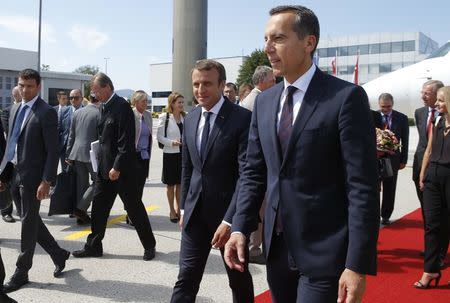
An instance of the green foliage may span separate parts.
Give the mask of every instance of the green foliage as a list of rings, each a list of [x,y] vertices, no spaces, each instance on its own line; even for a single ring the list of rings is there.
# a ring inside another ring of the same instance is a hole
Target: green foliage
[[[256,67],[262,65],[271,66],[269,61],[266,55],[263,50],[255,49],[257,50],[253,51],[240,67],[236,85],[239,87],[242,83],[252,83],[252,77]]]
[[[415,126],[415,122],[414,118],[408,118],[408,122],[409,126]]]
[[[75,73],[79,73],[83,74],[94,75],[98,73],[99,72],[99,68],[98,66],[90,65],[83,65],[74,70]],[[87,82],[86,82],[82,85],[84,85],[84,97],[88,98],[90,94],[90,84]]]

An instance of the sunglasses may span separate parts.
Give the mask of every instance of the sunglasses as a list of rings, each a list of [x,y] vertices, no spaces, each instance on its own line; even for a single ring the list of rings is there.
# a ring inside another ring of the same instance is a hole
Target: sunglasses
[[[69,100],[75,100],[73,99],[77,100],[81,98],[82,97],[76,96],[71,96],[70,95]]]

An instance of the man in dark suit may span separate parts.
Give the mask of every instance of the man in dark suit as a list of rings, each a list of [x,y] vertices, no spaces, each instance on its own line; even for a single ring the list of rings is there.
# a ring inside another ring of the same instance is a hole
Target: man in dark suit
[[[86,224],[90,223],[90,218],[87,213],[93,197],[93,193],[94,183],[90,185],[89,180],[89,175],[93,183],[94,182],[96,174],[93,170],[90,158],[90,154],[91,142],[98,140],[98,132],[97,128],[100,118],[100,111],[98,107],[98,101],[94,99],[95,103],[91,103],[81,109],[74,111],[67,145],[66,158],[66,162],[72,165],[76,178],[75,186],[76,188],[76,207],[72,213],[77,219],[77,224]],[[82,97],[81,90],[77,89],[71,91],[70,96],[73,106],[77,103],[80,108]]]
[[[99,137],[98,171],[94,187],[94,194],[91,215],[91,232],[83,249],[73,252],[74,256],[79,258],[88,257],[99,257],[103,255],[102,241],[105,233],[108,217],[117,195],[119,194],[131,219],[134,224],[141,242],[145,248],[143,259],[147,261],[155,258],[155,247],[156,243],[147,214],[143,204],[138,196],[138,190],[135,169],[137,158],[134,145],[135,135],[134,115],[130,106],[125,100],[114,93],[114,87],[112,81],[106,74],[99,73],[91,79],[91,93],[95,94],[96,99],[102,102],[100,120],[98,127]]]
[[[267,277],[273,301],[279,303],[304,302],[312,303],[335,302],[361,302],[365,286],[365,274],[376,274],[376,247],[379,224],[379,206],[377,202],[377,176],[375,134],[366,94],[362,88],[323,73],[311,61],[319,39],[319,22],[313,11],[301,6],[280,6],[271,10],[265,33],[265,50],[276,76],[284,76],[284,81],[259,94],[255,102],[250,129],[246,165],[238,185],[236,209],[232,224],[232,234],[225,248],[225,261],[232,268],[242,271],[245,258],[244,250],[247,237],[256,224],[258,211],[265,192],[267,203],[264,222],[264,250],[267,262]]]
[[[394,209],[395,198],[398,170],[404,169],[406,165],[408,156],[409,128],[408,120],[407,116],[397,111],[393,110],[394,101],[392,95],[388,93],[384,93],[379,96],[379,101],[380,113],[382,118],[383,128],[392,131],[401,144],[401,148],[393,154],[388,156],[391,162],[393,173],[393,177],[381,178],[382,190],[381,215],[383,225],[390,225],[390,217]]]
[[[16,301],[11,298],[4,292],[3,287],[0,287],[0,302],[5,303],[17,303],[17,301]],[[3,261],[1,255],[1,251],[0,254],[0,285],[3,285],[4,280],[5,276],[5,271]]]
[[[435,108],[435,104],[437,99],[437,90],[445,85],[440,80],[429,80],[423,84],[421,94],[422,99],[424,103],[423,107],[416,109],[414,116],[417,129],[419,135],[419,139],[415,154],[414,153],[413,172],[413,176],[412,176],[422,211],[422,217],[425,225],[425,217],[423,211],[423,193],[420,189],[419,180],[423,157],[428,143],[428,138],[433,129],[439,113]],[[442,233],[440,238],[441,248],[441,264],[443,264],[448,249],[449,241],[445,226],[449,225],[447,216],[445,214],[442,219]]]
[[[50,185],[55,183],[58,157],[57,152],[57,116],[55,110],[39,97],[41,77],[37,71],[30,69],[25,69],[19,73],[19,79],[18,83],[22,97],[22,102],[13,106],[10,114],[8,140],[4,157],[0,167],[0,186],[4,188],[5,182],[10,181],[20,197],[22,208],[21,252],[16,263],[17,268],[10,281],[4,285],[4,292],[15,291],[28,282],[28,272],[31,268],[36,242],[49,254],[55,264],[54,277],[60,276],[70,255],[68,251],[61,249],[44,224],[39,214],[40,202],[49,195]]]
[[[234,208],[231,203],[237,181],[245,163],[248,133],[251,112],[234,104],[222,95],[226,79],[225,69],[222,64],[212,60],[200,60],[195,65],[192,71],[192,79],[194,95],[200,106],[193,109],[185,119],[182,144],[183,161],[182,168],[181,215],[180,224],[182,232],[178,280],[175,285],[171,301],[183,303],[194,302],[196,297],[210,250],[212,246],[220,249],[223,256],[223,246],[228,239]],[[233,271],[227,268],[229,283],[233,293],[233,302],[253,302],[254,296],[252,279],[246,262],[244,272]]]

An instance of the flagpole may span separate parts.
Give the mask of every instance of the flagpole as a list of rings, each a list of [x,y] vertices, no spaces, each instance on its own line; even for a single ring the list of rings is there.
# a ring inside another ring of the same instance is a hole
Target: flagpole
[[[41,32],[42,14],[42,0],[40,0],[39,3],[39,15],[38,34],[38,62],[37,71],[40,72],[41,68]]]

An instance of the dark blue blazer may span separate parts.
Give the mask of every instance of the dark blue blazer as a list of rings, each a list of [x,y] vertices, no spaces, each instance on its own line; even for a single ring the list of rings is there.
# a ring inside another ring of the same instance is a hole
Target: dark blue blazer
[[[324,277],[339,276],[345,267],[360,273],[376,274],[376,247],[379,225],[379,205],[377,198],[377,171],[375,133],[366,93],[362,88],[323,73],[317,69],[306,92],[294,125],[286,153],[283,158],[277,135],[277,115],[284,84],[280,83],[258,95],[255,104],[250,128],[247,155],[247,164],[240,180],[235,214],[233,220],[232,231],[239,231],[247,234],[254,228],[261,202],[266,191],[267,204],[264,222],[264,248],[266,257],[270,255],[271,240],[276,223],[276,214],[279,209],[283,224],[285,241],[299,270],[308,277]]]
[[[390,129],[396,136],[402,146],[396,154],[389,156],[391,159],[392,168],[395,170],[399,169],[400,164],[406,164],[408,159],[409,137],[409,130],[408,117],[400,112],[393,110],[392,112]]]
[[[203,212],[209,215],[201,218],[214,230],[224,220],[231,223],[235,208],[231,203],[238,178],[245,165],[248,133],[251,117],[251,112],[246,109],[232,103],[224,96],[225,100],[217,116],[208,141],[206,157],[202,163],[196,144],[197,129],[202,110],[200,106],[195,108],[185,117],[183,133],[182,160],[181,201],[180,207],[184,210],[183,222],[185,227],[189,225],[191,217],[198,203],[202,203]]]

